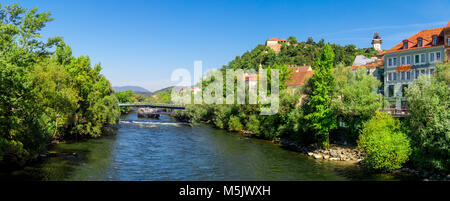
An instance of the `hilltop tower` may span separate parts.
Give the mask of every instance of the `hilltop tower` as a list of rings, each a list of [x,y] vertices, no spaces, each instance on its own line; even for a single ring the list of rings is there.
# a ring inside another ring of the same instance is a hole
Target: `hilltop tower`
[[[375,32],[373,37],[372,44],[374,49],[378,51],[381,51],[381,46],[382,42],[381,38],[378,33],[379,32]]]

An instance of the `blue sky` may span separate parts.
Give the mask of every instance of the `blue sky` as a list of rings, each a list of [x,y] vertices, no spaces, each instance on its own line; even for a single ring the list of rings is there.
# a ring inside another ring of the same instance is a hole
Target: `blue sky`
[[[113,86],[138,85],[153,91],[171,85],[170,78],[172,71],[178,68],[193,70],[193,61],[202,60],[204,69],[219,68],[237,56],[253,48],[258,44],[263,44],[267,38],[296,36],[299,41],[304,41],[310,36],[317,40],[323,38],[327,41],[344,45],[353,43],[358,47],[369,47],[374,31],[379,32],[384,42],[381,48],[389,49],[404,39],[421,30],[445,26],[450,19],[450,1],[446,0],[436,1],[432,0],[420,1],[409,0],[387,1],[255,1],[246,0],[226,1],[215,0],[203,1],[96,0],[21,0],[20,4],[26,8],[38,7],[40,11],[50,11],[55,19],[42,31],[44,38],[61,35],[72,48],[75,56],[88,55],[94,63],[101,63],[103,68],[102,73],[112,82]],[[3,5],[14,3],[20,1],[2,0]]]

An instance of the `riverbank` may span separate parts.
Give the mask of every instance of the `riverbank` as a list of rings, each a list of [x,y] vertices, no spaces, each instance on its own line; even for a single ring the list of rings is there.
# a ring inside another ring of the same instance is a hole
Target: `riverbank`
[[[295,141],[284,138],[277,138],[272,140],[264,139],[263,140],[271,141],[273,144],[281,146],[282,148],[301,153],[313,159],[317,160],[321,160],[338,161],[344,163],[348,163],[356,165],[362,168],[364,168],[363,164],[361,163],[364,159],[364,153],[355,146],[338,144],[330,144],[329,149],[322,149],[320,146],[316,145],[305,146]],[[442,174],[435,174],[425,171],[421,171],[405,167],[400,169],[391,171],[390,173],[395,174],[410,174],[422,179],[424,181],[450,181],[450,175]],[[246,130],[241,130],[243,131],[237,132],[246,137],[255,138],[259,138],[251,132]]]

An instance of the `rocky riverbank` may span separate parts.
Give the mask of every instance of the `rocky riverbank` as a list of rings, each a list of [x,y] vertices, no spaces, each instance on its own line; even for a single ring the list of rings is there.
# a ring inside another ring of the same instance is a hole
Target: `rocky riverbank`
[[[277,142],[282,146],[289,149],[307,154],[309,157],[320,160],[343,161],[354,163],[358,163],[364,159],[362,151],[359,150],[354,147],[341,145],[330,145],[330,148],[327,150],[322,149],[318,146],[310,145],[312,146],[304,146],[296,142],[285,139],[281,139]]]
[[[356,148],[351,146],[345,145],[340,145],[332,144],[328,150],[321,149],[319,146],[304,146],[300,144],[290,140],[286,139],[278,139],[273,141],[274,142],[288,149],[306,154],[310,157],[315,159],[320,160],[341,161],[353,163],[359,165],[362,160],[364,160],[364,153]],[[396,170],[392,171],[392,173],[397,174],[411,174],[423,179],[423,181],[450,181],[450,174],[446,174],[442,173],[438,174],[432,173],[425,171],[420,171],[408,168],[403,168]]]

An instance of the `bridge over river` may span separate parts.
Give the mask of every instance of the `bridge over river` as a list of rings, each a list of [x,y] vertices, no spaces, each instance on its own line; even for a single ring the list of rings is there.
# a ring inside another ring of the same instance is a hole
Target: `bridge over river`
[[[144,107],[155,108],[167,109],[178,110],[184,110],[185,108],[185,106],[183,105],[165,104],[161,104],[145,103],[120,103],[119,106],[122,107],[135,107],[146,108]]]

